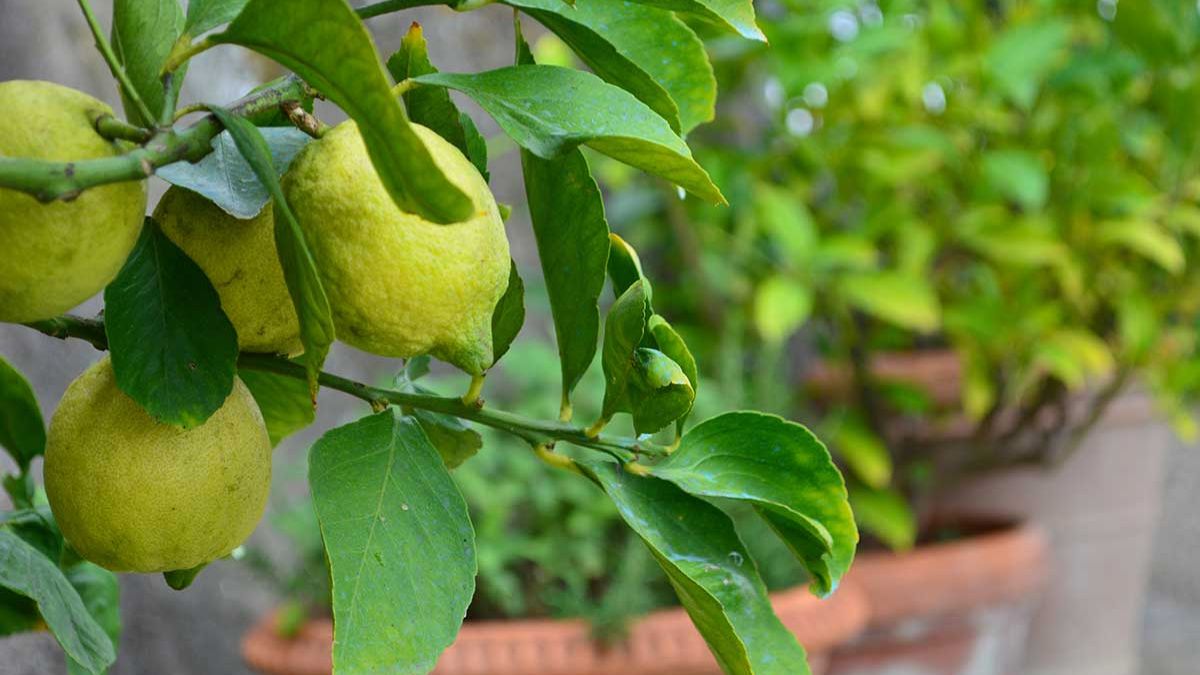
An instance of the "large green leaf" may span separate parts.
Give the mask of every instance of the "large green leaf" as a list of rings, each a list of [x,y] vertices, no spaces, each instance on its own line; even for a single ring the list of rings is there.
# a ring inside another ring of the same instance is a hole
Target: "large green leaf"
[[[748,39],[766,42],[766,37],[756,24],[754,8],[752,0],[631,0],[638,3],[695,15],[701,17],[722,27],[735,32]]]
[[[275,0],[251,0],[225,31],[211,37],[216,42],[237,44],[264,54],[293,70],[354,118],[379,177],[399,207],[434,222],[451,223],[467,219],[473,211],[470,200],[444,176],[411,126],[398,100],[391,93],[388,77],[381,66],[369,34],[346,0],[309,0],[300,4]]]
[[[162,233],[158,225],[148,217],[139,239],[121,271],[105,291],[105,327],[117,385],[159,421],[188,428],[200,425],[222,406],[232,389],[238,349],[236,331],[222,310],[217,293],[202,270]]]
[[[481,153],[471,145],[472,134],[477,135],[469,118],[459,111],[446,90],[438,88],[418,87],[404,93],[403,98],[410,121],[426,126],[457,147],[472,161],[483,176],[488,176],[486,149]],[[401,48],[387,60],[387,67],[394,80],[400,81],[426,74],[439,72],[429,60],[426,42],[420,25],[414,22],[401,42]]]
[[[248,0],[188,0],[186,20],[184,31],[190,36],[194,37],[233,20],[247,3]]]
[[[524,294],[524,284],[517,269],[515,262],[510,260],[510,274],[506,289],[493,311],[492,322],[493,363],[499,361],[508,350],[522,328],[525,317]]]
[[[241,369],[238,374],[253,396],[262,414],[272,445],[276,445],[284,438],[310,425],[314,420],[315,412],[308,386],[305,381],[297,378],[253,369]]]
[[[238,149],[229,132],[223,131],[212,142],[212,152],[198,162],[193,163],[182,161],[163,167],[156,172],[157,176],[173,184],[203,195],[227,213],[237,218],[246,219],[256,217],[270,200],[270,194]],[[283,175],[295,157],[313,138],[294,127],[267,127],[259,129],[267,144],[276,175]]]
[[[733,675],[800,675],[809,673],[804,650],[774,614],[763,583],[752,560],[737,535],[728,516],[709,503],[689,495],[669,482],[652,477],[641,477],[622,471],[617,465],[596,461],[579,461],[587,474],[609,495],[625,522],[643,539],[667,575],[686,611],[726,673]]]
[[[288,289],[299,320],[300,336],[305,351],[297,360],[305,366],[311,395],[315,405],[316,379],[335,336],[332,312],[313,257],[308,247],[303,233],[282,191],[267,144],[259,129],[247,120],[213,105],[212,111],[225,126],[238,149],[273,200],[275,244]]]
[[[689,431],[676,451],[653,469],[653,474],[674,483],[690,494],[740,500],[752,503],[800,559],[813,577],[812,590],[821,596],[832,592],[851,564],[858,538],[843,479],[823,444],[804,427],[775,416],[753,412],[733,412],[709,419]]]
[[[521,153],[525,188],[539,256],[550,302],[561,366],[563,404],[568,403],[571,393],[592,362],[596,352],[599,334],[599,297],[603,289],[609,250],[609,232],[601,193],[590,173],[586,159],[578,148],[557,159],[543,159],[526,150]]]
[[[605,377],[605,391],[602,409],[602,417],[611,418],[615,413],[629,410],[628,390],[633,378],[635,353],[643,338],[650,313],[650,308],[643,289],[643,284],[639,281],[629,287],[610,308],[606,319],[602,355],[602,365]]]
[[[44,421],[34,393],[27,380],[5,359],[0,356],[0,445],[9,452],[22,472],[27,471],[33,458],[43,454],[46,440]]]
[[[514,141],[540,157],[550,159],[560,156],[581,144],[648,172],[663,177],[702,198],[724,204],[724,198],[705,170],[695,162],[688,147],[671,129],[667,122],[631,94],[589,73],[568,68],[544,65],[519,65],[475,74],[434,73],[415,78],[415,82],[446,87],[466,93],[485,109]]]
[[[79,594],[55,564],[26,542],[6,528],[0,528],[0,586],[31,599],[37,603],[40,614],[68,656],[91,673],[101,673],[115,661],[115,651],[110,638],[89,612]]]
[[[432,669],[439,654],[453,642],[474,591],[476,568],[474,537],[465,502],[438,454],[414,419],[387,410],[326,433],[312,448],[309,459],[309,481],[330,564],[334,623],[333,664],[338,673],[425,673]]]
[[[86,609],[108,636],[115,651],[119,646],[119,638],[121,630],[121,622],[119,596],[120,592],[118,580],[115,574],[99,566],[83,560],[66,570],[66,578],[78,593]],[[68,672],[72,675],[88,672],[87,667],[68,657]]]
[[[177,88],[169,94],[163,88],[161,71],[174,44],[181,34],[184,26],[184,16],[178,0],[113,0],[112,41],[113,49],[139,96],[153,115],[161,115],[169,95],[177,96]],[[152,125],[159,120],[142,120],[140,113],[121,92],[126,114],[130,121],[140,125]],[[184,77],[181,71],[176,74],[177,79]]]

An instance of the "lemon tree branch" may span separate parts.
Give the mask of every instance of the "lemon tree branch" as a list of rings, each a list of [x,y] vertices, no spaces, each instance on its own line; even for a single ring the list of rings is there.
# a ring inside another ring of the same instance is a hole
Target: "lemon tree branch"
[[[384,404],[419,409],[446,414],[510,433],[538,446],[558,441],[605,452],[627,461],[641,455],[657,456],[668,454],[662,446],[637,439],[605,434],[590,435],[583,427],[555,420],[540,420],[484,406],[482,401],[464,402],[462,397],[429,395],[372,386],[323,371],[317,377],[321,386],[353,396],[374,405]],[[52,319],[26,324],[30,328],[59,339],[74,338],[84,340],[101,350],[107,350],[108,344],[103,321],[64,315]],[[242,353],[238,360],[238,367],[280,374],[302,380],[306,378],[304,367],[287,359],[267,354]]]
[[[143,179],[153,174],[157,168],[179,161],[197,161],[211,152],[211,141],[224,128],[214,116],[210,115],[181,130],[165,129],[157,131],[141,146],[125,154],[112,157],[65,162],[20,158],[0,157],[0,187],[22,191],[44,202],[73,199],[86,189],[106,184]],[[229,106],[234,113],[254,121],[273,113],[286,102],[299,100],[313,92],[301,79],[289,75]],[[127,130],[118,131],[114,123],[104,122],[105,127],[113,137],[123,137]]]

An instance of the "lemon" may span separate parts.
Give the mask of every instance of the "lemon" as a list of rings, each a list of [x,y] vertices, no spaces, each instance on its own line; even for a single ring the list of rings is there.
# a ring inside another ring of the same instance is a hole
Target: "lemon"
[[[86,190],[72,201],[43,204],[30,195],[0,187],[0,321],[25,322],[51,318],[87,300],[115,277],[136,242],[145,214],[145,181],[112,184]],[[107,105],[81,92],[49,82],[16,80],[0,83],[0,157],[65,161],[112,157],[122,153],[122,145],[102,138],[92,127],[96,115],[113,112]]]
[[[228,214],[209,200],[194,192],[173,186],[165,193],[155,210],[154,217],[170,240],[182,249],[206,274],[218,293],[222,308],[236,329],[240,349],[244,351],[295,355],[302,352],[298,320],[275,248],[273,209],[269,203],[254,219],[240,220]]]
[[[260,411],[247,388],[238,379],[224,405],[203,424],[188,431],[156,421],[118,388],[107,356],[90,367],[68,387],[51,421],[44,462],[45,488],[53,514],[65,538],[81,556],[108,569],[121,572],[156,572],[189,569],[228,554],[250,534],[263,513],[268,494],[271,468],[271,447]]]
[[[496,304],[506,289],[510,265],[508,244],[497,204],[480,173],[458,149],[424,126],[413,126],[446,177],[472,199],[474,214],[468,221],[450,225],[439,225],[398,209],[376,174],[355,123],[348,120],[302,150],[283,179],[285,194],[298,219],[319,267],[331,305],[338,338],[365,351],[386,356],[403,357],[430,354],[475,375],[492,365],[491,315]]]

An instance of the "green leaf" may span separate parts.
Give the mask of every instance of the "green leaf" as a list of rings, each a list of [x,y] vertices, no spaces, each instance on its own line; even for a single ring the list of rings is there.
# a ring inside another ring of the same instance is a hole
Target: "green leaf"
[[[423,410],[414,410],[413,415],[431,443],[438,452],[447,469],[455,469],[472,457],[483,447],[482,435],[465,425],[459,418]]]
[[[408,121],[400,103],[391,93],[388,77],[381,67],[369,33],[345,0],[311,0],[301,3],[284,3],[273,0],[251,0],[224,32],[212,36],[213,42],[237,44],[266,55],[295,72],[342,108],[357,124],[379,178],[400,208],[436,223],[453,223],[467,219],[473,211],[469,198],[443,175]]]
[[[334,624],[333,665],[342,674],[375,672],[425,673],[432,669],[439,654],[453,642],[474,592],[476,568],[474,535],[465,503],[441,459],[415,420],[395,415],[390,409],[328,432],[313,446],[309,458],[309,481],[330,565]]]
[[[506,289],[493,311],[492,322],[493,364],[503,357],[519,333],[523,325],[525,316],[524,297],[524,285],[514,261],[510,261],[510,274]]]
[[[1155,263],[1168,272],[1176,275],[1182,272],[1186,264],[1185,254],[1179,240],[1157,223],[1133,220],[1104,222],[1097,226],[1096,235],[1101,242],[1122,247]]]
[[[276,445],[284,438],[308,426],[314,421],[315,412],[308,386],[305,381],[296,378],[253,369],[240,369],[238,375],[252,394],[262,414],[272,445]]]
[[[573,390],[594,359],[599,337],[599,297],[603,289],[609,252],[609,231],[601,194],[581,150],[575,149],[557,159],[543,159],[523,149],[521,157],[527,201],[550,304],[561,365],[563,402],[567,403]]]
[[[27,380],[4,358],[0,356],[0,444],[13,457],[22,473],[27,472],[32,459],[44,453],[46,437],[44,421],[34,393]]]
[[[105,569],[89,562],[83,561],[70,567],[66,572],[67,579],[78,593],[86,609],[108,636],[112,644],[114,651],[118,649],[121,626],[120,605],[119,600],[120,590],[116,575]],[[68,673],[74,675],[89,672],[82,664],[68,658]]]
[[[248,0],[188,0],[186,22],[183,30],[187,34],[194,37],[234,20],[246,4]]]
[[[56,565],[29,544],[7,529],[0,528],[0,586],[31,599],[37,603],[41,616],[67,655],[91,673],[101,673],[116,660],[112,641],[88,610],[79,595]]]
[[[630,410],[628,391],[633,375],[635,352],[642,340],[650,313],[649,304],[643,290],[643,284],[639,281],[628,288],[616,301],[609,310],[605,323],[605,330],[602,354],[602,365],[606,383],[602,412],[602,418],[610,418],[617,412]]]
[[[270,195],[249,164],[237,149],[236,145],[228,132],[223,130],[212,142],[212,152],[196,163],[181,161],[161,168],[155,174],[173,185],[188,189],[204,196],[230,215],[242,220],[256,217],[270,200]],[[295,127],[267,127],[259,129],[266,142],[276,176],[282,176],[297,154],[313,139]]]
[[[188,428],[199,426],[223,405],[232,388],[238,350],[236,332],[220,306],[219,298],[204,272],[162,233],[158,225],[149,217],[137,243],[116,279],[105,289],[105,325],[115,377],[120,388],[158,421]]]
[[[982,160],[982,171],[984,180],[995,190],[1005,197],[1015,202],[1027,210],[1032,211],[1042,208],[1045,204],[1049,193],[1049,176],[1041,161],[1033,154],[1020,150],[999,150],[986,153]]]
[[[639,257],[635,249],[617,234],[611,233],[610,238],[611,245],[608,260],[608,273],[613,285],[614,297],[620,297],[630,286],[640,281],[648,302],[652,302],[652,287],[644,275]]]
[[[444,88],[418,87],[404,93],[403,98],[410,121],[426,126],[455,146],[474,163],[484,177],[488,177],[486,147],[473,147],[478,133],[469,117],[460,112]],[[414,22],[401,42],[401,48],[387,60],[387,70],[397,82],[438,71],[429,60],[426,42],[420,25]]]
[[[1055,331],[1039,340],[1033,350],[1033,359],[1035,367],[1045,370],[1060,380],[1070,389],[1078,389],[1085,385],[1089,377],[1100,377],[1110,374],[1115,366],[1115,360],[1106,342],[1086,329],[1063,328]]]
[[[692,390],[693,402],[698,390],[698,366],[693,356],[683,340],[670,324],[660,315],[655,314],[650,317],[647,326],[659,349],[680,367],[688,379]],[[677,434],[682,434],[684,424],[687,418],[688,412],[676,419]]]
[[[1011,27],[1001,33],[985,54],[984,63],[988,73],[1004,92],[1022,108],[1028,109],[1032,106],[1044,79],[1057,65],[1067,50],[1071,27],[1063,21],[1053,20],[1041,20]]]
[[[858,539],[843,480],[822,443],[802,426],[771,415],[753,412],[732,412],[704,421],[684,435],[680,448],[653,469],[654,475],[672,482],[692,495],[742,500],[752,503],[804,564],[812,577],[812,591],[822,596],[832,592],[851,564]]]
[[[247,120],[216,106],[209,107],[229,132],[236,146],[273,200],[275,244],[286,282],[299,321],[301,341],[304,347],[304,354],[294,359],[305,365],[311,398],[314,404],[317,386],[316,380],[335,335],[332,312],[313,257],[300,226],[287,202],[274,169],[268,147],[259,129]]]
[[[633,0],[634,2],[688,14],[692,14],[707,20],[727,30],[731,30],[748,39],[766,42],[766,37],[756,24],[753,4],[752,0]]]
[[[669,482],[652,477],[639,477],[623,471],[615,464],[593,461],[578,461],[586,473],[610,496],[622,518],[645,542],[668,577],[681,602],[726,674],[735,675],[798,675],[810,673],[803,649],[773,612],[764,584],[728,517],[715,506],[691,496]]]
[[[638,434],[657,432],[669,424],[683,418],[691,409],[695,396],[689,378],[678,364],[660,351],[648,348],[639,348],[634,351],[632,375],[627,395],[635,429]]]
[[[902,273],[884,271],[844,275],[839,281],[839,290],[846,302],[863,312],[905,328],[922,332],[931,332],[937,329],[941,322],[940,304],[932,286],[923,278]]]
[[[886,487],[891,481],[893,468],[891,457],[884,441],[869,428],[864,421],[856,416],[848,416],[837,425],[830,438],[834,451],[845,461],[853,475],[871,487],[878,488]]]
[[[661,117],[631,94],[589,73],[561,67],[540,65],[520,65],[474,74],[436,73],[415,78],[414,82],[451,88],[467,94],[488,112],[515,142],[538,156],[547,159],[557,158],[581,144],[677,184],[701,198],[717,203],[726,202],[707,173],[694,160],[687,146]]]
[[[25,596],[14,593],[6,588],[0,587],[0,636],[6,636],[31,631],[37,627],[40,620],[36,603]]]
[[[916,541],[916,518],[909,505],[902,495],[890,488],[875,489],[856,484],[849,492],[850,503],[859,526],[865,531],[875,536],[892,549],[902,551],[910,549]]]
[[[784,275],[776,275],[766,279],[756,288],[753,306],[753,316],[756,328],[765,341],[778,344],[790,337],[810,316],[814,300],[811,288],[796,280]]]
[[[161,70],[176,41],[183,31],[184,17],[178,0],[114,0],[111,41],[113,49],[139,96],[156,119],[144,121],[134,105],[121,93],[127,118],[142,127],[156,124],[165,107],[168,94],[164,90],[161,78]],[[178,80],[185,76],[181,69],[174,75]]]
[[[684,133],[713,118],[716,93],[716,83],[702,43],[687,26],[668,11],[627,3],[615,3],[604,0],[579,0],[573,8],[557,0],[508,0],[507,4],[520,8],[551,30],[574,50],[593,72],[606,81],[630,92],[665,119],[677,133]]]

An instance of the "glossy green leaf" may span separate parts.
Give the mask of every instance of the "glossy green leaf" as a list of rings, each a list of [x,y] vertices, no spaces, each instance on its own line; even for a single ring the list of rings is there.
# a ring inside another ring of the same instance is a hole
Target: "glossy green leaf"
[[[257,216],[270,200],[268,191],[239,151],[231,136],[225,130],[212,141],[212,152],[196,163],[182,161],[163,167],[156,172],[157,176],[173,184],[203,195],[227,213],[239,219],[249,219]],[[276,175],[281,177],[297,154],[313,139],[295,127],[266,127],[259,130],[265,139]]]
[[[655,476],[671,481],[688,493],[704,497],[728,498],[750,502],[772,526],[812,574],[812,590],[820,596],[832,592],[853,561],[858,536],[843,480],[824,445],[804,427],[775,416],[753,412],[731,412],[710,419],[689,430],[676,451],[652,470]]]
[[[874,489],[856,484],[849,492],[850,501],[856,520],[863,531],[876,537],[892,549],[901,551],[910,549],[915,544],[917,527],[915,515],[904,496],[890,488]]]
[[[425,673],[432,669],[440,653],[453,642],[474,591],[476,568],[474,536],[465,503],[439,455],[415,420],[387,410],[326,433],[312,448],[309,458],[309,482],[330,565],[334,624],[333,665],[338,673]]]
[[[688,377],[678,364],[659,350],[647,348],[639,348],[634,351],[632,377],[627,393],[635,430],[640,434],[656,432],[687,415],[690,411],[695,398],[695,393]]]
[[[210,30],[233,20],[241,11],[246,4],[248,0],[188,0],[184,32],[193,37],[198,36]]]
[[[698,16],[751,40],[766,42],[766,37],[756,24],[754,8],[752,0],[631,0],[638,3]]]
[[[647,326],[659,349],[663,353],[679,366],[688,379],[692,392],[693,402],[698,390],[698,367],[695,359],[681,337],[669,323],[661,315],[653,314],[648,322]],[[684,424],[690,411],[690,409],[677,419],[676,423],[677,433],[682,434]]]
[[[785,275],[775,275],[763,281],[755,291],[753,306],[753,317],[756,328],[765,341],[778,344],[790,337],[809,317],[812,311],[814,298],[810,287]]]
[[[403,99],[410,121],[426,126],[458,148],[471,160],[486,178],[488,174],[487,169],[486,145],[481,156],[478,148],[472,148],[474,138],[470,137],[471,132],[479,136],[469,118],[460,112],[445,89],[429,87],[419,87],[403,93]],[[420,25],[414,22],[401,42],[401,48],[387,60],[388,71],[397,82],[422,75],[439,72],[429,60],[427,45]]]
[[[308,386],[305,381],[296,378],[254,369],[241,369],[238,374],[240,378],[252,394],[262,414],[272,445],[276,445],[284,438],[308,426],[314,421],[315,411]]]
[[[66,578],[78,593],[86,609],[108,636],[115,651],[119,646],[119,639],[122,626],[119,601],[120,591],[118,580],[115,574],[99,566],[83,560],[66,570]],[[68,657],[68,673],[74,675],[88,672],[86,667]]]
[[[251,0],[226,30],[211,37],[215,42],[237,44],[268,56],[296,72],[355,120],[380,180],[401,209],[439,223],[459,222],[469,217],[472,211],[470,200],[442,174],[409,122],[398,100],[392,95],[388,78],[380,64],[369,33],[345,0],[309,0],[300,4],[273,0]]]
[[[558,157],[581,144],[652,174],[660,176],[709,201],[724,204],[724,198],[707,173],[695,162],[687,146],[661,117],[631,94],[589,73],[555,66],[521,65],[473,74],[436,73],[415,78],[417,83],[447,87],[467,94],[488,112],[515,142],[538,156],[547,159]]]
[[[723,669],[729,675],[801,675],[810,673],[803,648],[774,614],[763,583],[752,560],[740,540],[728,516],[714,506],[683,491],[668,481],[629,474],[614,464],[595,461],[579,461],[586,473],[609,495],[625,522],[644,540],[672,584],[682,604]]]
[[[652,302],[652,286],[644,275],[640,259],[635,249],[617,234],[613,233],[609,235],[611,244],[607,267],[609,276],[612,281],[614,297],[619,297],[631,286],[640,280],[648,302]]]
[[[161,115],[169,94],[164,90],[160,73],[174,44],[183,31],[184,17],[178,0],[114,0],[111,42],[118,59],[142,100],[153,115]],[[151,126],[159,120],[143,120],[136,107],[132,106],[122,91],[122,98],[127,116],[132,123]],[[175,77],[180,79],[185,75],[180,70]]]
[[[295,359],[305,366],[311,396],[314,403],[317,385],[316,380],[335,335],[332,312],[313,257],[300,226],[287,202],[274,169],[268,147],[259,129],[248,121],[216,106],[211,106],[211,110],[226,127],[240,152],[272,198],[274,213],[274,236],[277,251],[289,292],[298,317],[304,353]]]
[[[0,528],[0,586],[31,599],[37,603],[41,616],[67,655],[91,673],[101,673],[116,660],[113,644],[103,628],[89,612],[79,594],[55,564],[26,542],[6,528]]]
[[[22,472],[27,471],[33,458],[42,455],[45,449],[46,435],[44,421],[34,393],[27,380],[6,360],[0,355],[0,446],[8,451]]]
[[[525,187],[535,238],[549,297],[560,359],[562,379],[562,401],[566,403],[575,387],[594,359],[599,339],[599,297],[603,289],[609,252],[609,233],[602,196],[581,151],[575,148],[558,159],[543,159],[528,151],[522,151],[521,156]]]
[[[524,284],[518,272],[515,261],[510,261],[510,274],[506,289],[493,311],[492,326],[493,363],[499,361],[508,350],[522,328],[525,316],[524,295]]]
[[[628,288],[611,307],[606,318],[602,355],[602,363],[605,380],[605,391],[601,416],[610,419],[615,413],[629,410],[628,391],[633,375],[635,352],[642,340],[650,313],[649,305],[640,281]]]
[[[162,233],[156,222],[147,217],[141,236],[117,277],[105,290],[105,327],[117,385],[159,421],[188,428],[200,425],[222,406],[232,389],[238,348],[235,330],[221,308],[219,298],[204,272]]]
[[[605,0],[579,0],[572,8],[557,0],[508,0],[507,4],[520,8],[550,29],[574,50],[593,72],[606,81],[630,92],[665,119],[675,131],[684,133],[713,118],[716,93],[716,83],[702,43],[685,24],[668,11],[627,3],[616,3]]]
[[[839,290],[846,302],[863,312],[905,328],[923,332],[932,332],[939,327],[941,320],[940,304],[934,290],[929,282],[923,278],[901,273],[884,271],[845,275],[840,279]]]

